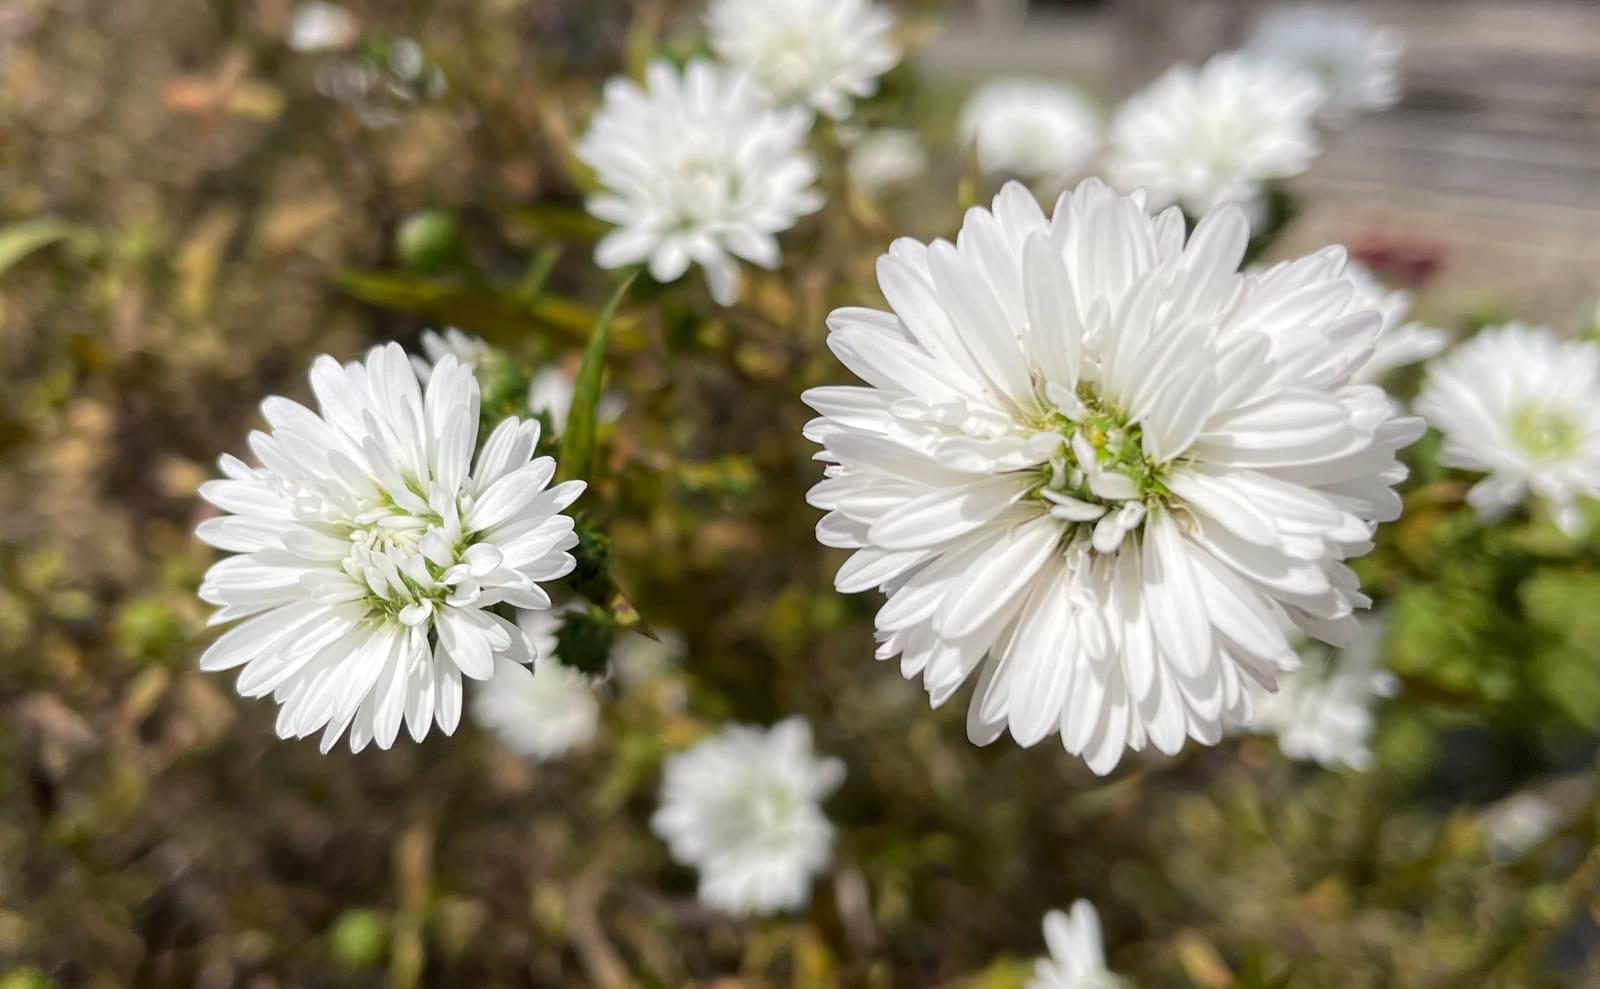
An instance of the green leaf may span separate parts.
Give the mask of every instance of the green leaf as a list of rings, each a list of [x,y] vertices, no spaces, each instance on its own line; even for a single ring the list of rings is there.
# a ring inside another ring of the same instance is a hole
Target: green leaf
[[[65,238],[72,233],[72,227],[60,220],[46,217],[15,224],[0,230],[0,274],[35,251]]]
[[[596,411],[602,382],[608,337],[618,308],[638,274],[635,270],[625,278],[596,321],[575,380],[573,397],[564,434],[561,438],[558,466],[563,478],[590,479],[595,445]]]

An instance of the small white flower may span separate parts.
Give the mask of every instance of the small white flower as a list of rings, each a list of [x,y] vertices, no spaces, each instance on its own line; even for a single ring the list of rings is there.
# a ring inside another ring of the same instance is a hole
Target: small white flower
[[[327,2],[309,2],[300,4],[293,13],[286,38],[288,46],[296,51],[309,54],[344,48],[354,40],[359,31],[359,24],[354,16],[340,7]]]
[[[430,380],[434,366],[447,355],[451,356],[460,364],[475,371],[493,353],[490,345],[480,338],[453,327],[447,327],[442,333],[429,329],[423,331],[419,341],[423,355],[410,355],[410,361],[421,381],[425,384]]]
[[[1448,466],[1489,474],[1469,491],[1468,500],[1484,523],[1496,521],[1531,494],[1547,502],[1557,526],[1574,535],[1583,521],[1579,500],[1600,497],[1600,344],[1589,341],[1562,341],[1548,328],[1513,323],[1485,330],[1428,366],[1427,378],[1415,406],[1446,438],[1440,460]]]
[[[770,729],[734,724],[666,760],[660,806],[651,819],[652,829],[668,843],[673,860],[700,870],[699,898],[708,905],[733,914],[767,914],[803,908],[809,898],[812,881],[831,861],[833,829],[819,806],[841,784],[846,771],[840,759],[815,757],[809,725],[800,717],[790,717]]]
[[[1342,764],[1361,771],[1370,767],[1372,755],[1369,745],[1375,722],[1373,708],[1378,698],[1393,696],[1399,685],[1393,675],[1382,669],[1379,656],[1382,622],[1374,619],[1364,622],[1362,633],[1351,646],[1333,655],[1321,669],[1305,666],[1280,678],[1278,692],[1255,691],[1254,713],[1247,727],[1256,734],[1274,735],[1283,754],[1291,759],[1314,761],[1331,770]]]
[[[1401,90],[1399,71],[1405,44],[1399,31],[1371,24],[1354,11],[1313,4],[1271,8],[1247,42],[1244,50],[1255,57],[1275,60],[1320,78],[1329,95],[1320,115],[1330,124],[1344,124],[1357,112],[1384,110],[1398,102]]]
[[[1251,210],[1258,208],[1264,182],[1289,178],[1304,172],[1319,151],[1312,119],[1326,97],[1314,76],[1232,51],[1215,56],[1199,69],[1184,64],[1173,68],[1120,107],[1112,123],[1107,169],[1113,182],[1125,190],[1146,189],[1152,209],[1177,204],[1194,217],[1226,201]]]
[[[806,427],[829,466],[808,500],[828,513],[817,528],[824,545],[855,550],[835,579],[841,592],[883,589],[888,599],[876,616],[880,659],[900,655],[903,675],[920,678],[937,706],[981,669],[969,709],[968,736],[984,745],[1006,732],[1027,747],[1059,731],[1065,747],[1104,774],[1131,748],[1176,752],[1188,736],[1210,745],[1248,708],[1248,680],[1267,686],[1299,660],[1283,633],[1286,621],[1325,641],[1345,643],[1359,628],[1353,612],[1370,604],[1344,560],[1369,551],[1374,525],[1397,517],[1402,503],[1391,487],[1406,475],[1394,452],[1421,434],[1421,421],[1397,417],[1382,389],[1350,381],[1369,357],[1382,320],[1376,311],[1356,310],[1337,247],[1254,274],[1238,271],[1250,233],[1240,210],[1223,206],[1201,220],[1190,237],[1176,208],[1152,218],[1138,196],[1120,197],[1093,179],[1062,197],[1050,219],[1021,185],[1007,185],[990,210],[969,210],[957,243],[898,240],[878,265],[879,284],[892,310],[840,309],[829,318],[829,347],[866,385],[814,388],[803,397],[821,416]]]
[[[1389,290],[1363,265],[1351,261],[1346,270],[1346,277],[1355,283],[1356,293],[1351,308],[1377,310],[1384,320],[1371,359],[1356,373],[1355,380],[1365,383],[1377,383],[1399,368],[1417,363],[1435,356],[1447,345],[1448,337],[1445,331],[1415,321],[1403,322],[1411,309],[1411,294],[1403,290]]]
[[[598,727],[599,707],[590,678],[558,661],[554,650],[562,615],[548,611],[520,611],[517,621],[535,658],[532,668],[502,657],[496,660],[493,678],[476,689],[472,709],[475,720],[513,751],[536,761],[555,759],[592,739]]]
[[[1050,955],[1036,962],[1033,976],[1025,983],[1025,989],[1121,989],[1128,983],[1108,970],[1105,962],[1100,921],[1096,910],[1090,902],[1081,899],[1074,902],[1069,913],[1050,911],[1044,919],[1043,928]]]
[[[893,18],[887,9],[867,0],[714,0],[707,15],[711,44],[719,58],[736,68],[750,73],[768,95],[780,103],[806,105],[838,121],[848,115],[854,100],[869,97],[877,91],[879,77],[897,64],[900,55],[891,37]]]
[[[561,513],[585,488],[576,480],[547,488],[556,464],[534,456],[539,424],[507,418],[473,455],[479,426],[479,387],[471,371],[448,353],[436,364],[425,391],[401,348],[393,344],[371,350],[364,363],[341,364],[326,355],[313,364],[310,376],[320,413],[281,397],[267,398],[261,409],[272,431],[251,433],[250,444],[261,468],[225,455],[220,465],[227,478],[202,484],[200,495],[228,514],[201,522],[199,538],[233,554],[210,567],[200,590],[201,599],[219,606],[211,624],[245,619],[206,650],[199,665],[209,671],[243,667],[236,687],[244,697],[273,696],[281,706],[276,730],[284,739],[322,732],[321,748],[328,751],[348,729],[351,749],[392,746],[402,722],[419,742],[436,722],[449,735],[460,720],[463,676],[481,681],[493,675],[495,658],[531,661],[521,630],[490,610],[496,604],[543,610],[552,602],[540,584],[573,570],[574,523]]]
[[[880,196],[888,190],[923,173],[928,165],[928,156],[915,132],[898,129],[881,129],[865,135],[850,150],[847,166],[852,181],[870,196]]]
[[[597,245],[596,262],[604,268],[619,268],[646,261],[656,281],[673,282],[694,262],[704,269],[713,298],[722,306],[736,302],[739,289],[737,257],[766,268],[776,268],[780,256],[776,235],[823,204],[815,185],[818,171],[803,146],[810,124],[808,112],[800,108],[776,109],[765,105],[749,78],[696,59],[681,72],[661,59],[648,66],[645,90],[620,76],[606,83],[603,103],[576,148],[577,156],[594,170],[603,189],[586,204],[593,216],[618,226]]]
[[[1534,847],[1549,838],[1562,823],[1563,813],[1552,801],[1539,792],[1528,790],[1516,794],[1494,805],[1483,814],[1481,822],[1487,838],[1490,857],[1499,862],[1511,862],[1520,858]]]
[[[1096,106],[1076,87],[1052,81],[1021,78],[994,80],[984,85],[968,101],[960,116],[959,133],[964,146],[976,146],[978,165],[985,174],[1008,176],[1061,187],[1085,173],[1103,145],[1104,123]]]

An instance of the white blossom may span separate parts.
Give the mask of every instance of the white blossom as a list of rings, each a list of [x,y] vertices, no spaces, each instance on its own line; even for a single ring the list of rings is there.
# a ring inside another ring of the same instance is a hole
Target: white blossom
[[[666,760],[660,806],[651,819],[652,829],[667,842],[674,861],[700,870],[699,898],[708,905],[733,914],[769,914],[800,909],[808,901],[813,880],[831,861],[833,829],[819,805],[841,784],[846,770],[839,759],[815,757],[808,723],[793,716],[769,729],[733,724]]]
[[[285,40],[290,48],[298,52],[310,54],[342,49],[350,44],[360,32],[359,23],[353,15],[335,4],[315,1],[298,5],[293,12]]]
[[[766,268],[776,268],[780,257],[776,236],[823,204],[815,185],[818,170],[803,146],[811,122],[805,109],[774,109],[765,103],[748,77],[696,59],[681,72],[661,59],[647,68],[645,89],[620,76],[606,83],[603,103],[576,147],[577,156],[595,171],[602,190],[587,202],[591,214],[617,227],[598,244],[595,261],[604,268],[618,268],[645,262],[656,281],[671,282],[682,276],[692,262],[703,268],[714,300],[730,306],[739,296],[738,258]]]
[[[532,667],[504,658],[497,658],[493,678],[476,688],[472,708],[475,720],[514,752],[537,761],[555,759],[593,739],[598,728],[599,706],[591,679],[560,662],[556,655],[557,634],[563,616],[552,610],[519,612],[518,623],[534,658]]]
[[[817,528],[822,543],[855,551],[835,579],[844,593],[881,588],[888,596],[876,619],[882,660],[898,655],[906,677],[920,676],[936,706],[981,668],[967,717],[970,738],[983,745],[1007,731],[1025,747],[1059,731],[1065,747],[1105,774],[1129,748],[1177,752],[1187,737],[1215,744],[1226,721],[1248,717],[1250,680],[1270,688],[1279,672],[1299,665],[1284,626],[1342,645],[1360,629],[1353,612],[1370,604],[1343,560],[1368,551],[1374,524],[1397,517],[1401,502],[1390,487],[1406,475],[1394,452],[1421,434],[1421,421],[1397,417],[1382,389],[1350,380],[1369,358],[1382,321],[1377,311],[1355,309],[1342,250],[1333,248],[1253,274],[1238,271],[1250,233],[1242,212],[1226,205],[1203,218],[1189,237],[1177,209],[1152,218],[1138,196],[1120,197],[1093,179],[1063,197],[1048,219],[1024,187],[1009,185],[990,210],[970,210],[956,243],[897,240],[877,268],[890,311],[842,308],[830,316],[829,346],[866,385],[814,388],[804,398],[821,416],[806,428],[829,466],[809,501],[827,513]]]
[[[839,121],[848,116],[854,101],[876,93],[880,77],[899,62],[899,52],[892,39],[893,19],[887,8],[866,0],[713,0],[707,17],[712,47],[723,62],[750,74],[770,97],[781,103],[807,106]]]
[[[1098,108],[1077,88],[1063,83],[1029,78],[1003,78],[986,83],[969,99],[960,117],[959,132],[964,146],[975,147],[979,168],[986,174],[1014,177],[1060,188],[1086,173],[1103,145],[1105,125]]]
[[[1124,190],[1146,189],[1152,209],[1177,204],[1196,217],[1223,203],[1234,203],[1250,211],[1259,211],[1264,183],[1289,178],[1304,172],[1319,152],[1313,119],[1326,95],[1314,76],[1234,51],[1216,56],[1199,68],[1179,64],[1122,105],[1112,121],[1107,168],[1112,182]]]
[[[1401,92],[1400,65],[1405,46],[1401,34],[1395,29],[1374,25],[1352,10],[1316,4],[1302,4],[1270,8],[1246,43],[1245,51],[1255,57],[1273,60],[1318,77],[1329,94],[1320,116],[1332,126],[1347,123],[1356,113],[1383,110],[1397,103]]]
[[[850,149],[847,166],[852,181],[870,196],[880,196],[890,189],[922,174],[928,166],[928,156],[918,136],[913,131],[898,129],[882,129],[865,134]]]
[[[1445,436],[1440,460],[1448,466],[1488,474],[1467,494],[1470,503],[1485,523],[1496,521],[1532,494],[1547,504],[1558,527],[1574,535],[1582,524],[1582,502],[1600,495],[1600,342],[1560,340],[1551,329],[1513,323],[1485,330],[1428,366],[1426,381],[1416,403],[1417,410]]]
[[[1106,965],[1098,913],[1090,902],[1080,899],[1073,903],[1069,912],[1051,911],[1044,917],[1043,928],[1050,955],[1035,962],[1034,975],[1025,983],[1025,989],[1123,989],[1127,984],[1124,980],[1110,972]]]
[[[477,336],[466,333],[454,327],[446,327],[442,333],[431,329],[423,330],[419,342],[423,354],[411,355],[409,359],[419,378],[425,384],[429,381],[435,365],[447,355],[452,356],[458,363],[476,371],[493,351],[489,344]]]
[[[236,686],[244,697],[272,696],[281,706],[276,731],[285,738],[321,733],[324,752],[348,730],[351,749],[393,744],[402,722],[419,742],[436,722],[447,735],[458,726],[463,678],[487,680],[498,657],[527,663],[531,658],[520,630],[490,609],[497,604],[540,610],[552,603],[541,585],[573,570],[574,522],[561,513],[584,489],[581,481],[548,487],[556,464],[534,456],[539,424],[507,418],[474,453],[479,423],[479,388],[472,371],[447,353],[434,366],[425,391],[401,348],[392,344],[372,350],[364,362],[343,365],[324,355],[313,364],[310,377],[319,412],[276,396],[261,405],[271,431],[251,433],[250,446],[262,467],[225,455],[220,464],[227,479],[206,482],[200,494],[228,514],[202,521],[197,534],[211,545],[234,554],[210,567],[199,594],[218,608],[212,624],[244,619],[204,652],[200,668],[212,671],[243,667]]]

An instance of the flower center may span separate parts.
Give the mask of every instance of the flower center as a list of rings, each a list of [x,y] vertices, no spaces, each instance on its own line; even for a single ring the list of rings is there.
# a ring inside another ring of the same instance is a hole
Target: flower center
[[[798,802],[788,787],[772,780],[752,785],[736,799],[729,818],[737,822],[746,835],[769,835],[779,831],[787,825],[798,806]]]
[[[1057,439],[1049,459],[1038,467],[1040,482],[1031,495],[1045,505],[1049,514],[1065,523],[1069,534],[1091,530],[1091,544],[1096,551],[1107,554],[1119,548],[1124,537],[1141,526],[1151,506],[1163,503],[1170,495],[1162,480],[1169,465],[1152,463],[1144,454],[1142,430],[1120,407],[1102,397],[1092,385],[1083,382],[1075,394],[1051,386],[1055,408],[1035,424],[1041,435]]]
[[[1574,418],[1564,410],[1537,403],[1531,403],[1520,408],[1512,417],[1511,428],[1513,437],[1526,453],[1538,459],[1547,459],[1571,454],[1575,448],[1579,430]]]

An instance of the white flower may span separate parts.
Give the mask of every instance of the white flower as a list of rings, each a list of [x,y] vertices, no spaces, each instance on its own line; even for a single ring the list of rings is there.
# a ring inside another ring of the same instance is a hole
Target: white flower
[[[733,914],[766,914],[802,908],[808,900],[813,878],[830,863],[833,829],[819,806],[841,783],[846,772],[841,760],[814,756],[809,725],[801,718],[792,716],[770,729],[734,724],[666,760],[660,807],[652,817],[652,829],[668,843],[673,860],[700,870],[699,898],[708,905]]]
[[[1379,653],[1382,624],[1375,619],[1364,623],[1362,633],[1351,646],[1330,657],[1322,669],[1302,668],[1281,678],[1277,693],[1256,690],[1255,711],[1248,727],[1253,733],[1274,735],[1283,754],[1291,759],[1313,761],[1331,769],[1343,764],[1360,771],[1371,765],[1370,739],[1375,726],[1373,708],[1377,698],[1393,696],[1398,686],[1394,676],[1381,668]]]
[[[719,58],[735,68],[750,73],[768,95],[780,103],[807,105],[836,120],[846,118],[855,99],[870,97],[877,91],[879,77],[897,64],[900,55],[890,36],[894,21],[888,10],[867,0],[714,0],[707,15],[711,44]]]
[[[1319,151],[1312,119],[1324,100],[1324,92],[1313,76],[1233,52],[1217,55],[1200,68],[1178,65],[1122,105],[1112,123],[1107,169],[1113,182],[1124,189],[1146,188],[1153,209],[1176,203],[1195,217],[1226,201],[1250,209],[1258,206],[1264,182],[1289,178],[1304,172]]]
[[[1499,862],[1511,862],[1520,858],[1533,848],[1546,840],[1562,825],[1564,814],[1551,800],[1537,791],[1527,790],[1518,793],[1495,804],[1484,813],[1481,820],[1487,839],[1490,857]]]
[[[431,329],[423,330],[419,341],[423,354],[410,356],[410,361],[418,376],[424,384],[429,382],[434,366],[447,355],[451,356],[460,364],[474,370],[487,359],[492,352],[492,348],[482,339],[453,327],[446,327],[442,334]]]
[[[603,190],[587,202],[592,215],[618,226],[597,245],[596,262],[604,268],[618,268],[646,261],[655,280],[668,283],[682,276],[691,262],[702,266],[715,301],[729,306],[738,298],[738,257],[770,269],[780,261],[776,235],[822,205],[815,164],[803,148],[810,121],[804,109],[773,109],[764,104],[747,76],[731,73],[705,61],[692,61],[681,74],[669,63],[660,59],[648,66],[646,90],[619,76],[607,82],[603,103],[575,151],[595,171]]]
[[[1311,4],[1271,8],[1247,42],[1244,51],[1259,58],[1275,60],[1318,77],[1327,89],[1328,99],[1321,112],[1324,120],[1331,124],[1345,123],[1357,112],[1384,110],[1397,102],[1400,95],[1399,68],[1405,45],[1399,31],[1371,24],[1353,11]]]
[[[531,659],[519,628],[489,610],[496,603],[534,610],[551,606],[540,584],[572,571],[573,521],[560,513],[584,490],[582,481],[546,487],[556,467],[549,458],[533,459],[538,423],[507,419],[494,430],[472,461],[479,423],[479,389],[471,371],[447,353],[435,366],[425,392],[400,347],[390,344],[347,366],[325,356],[315,361],[309,375],[320,413],[281,397],[268,398],[261,407],[271,432],[252,432],[249,445],[263,466],[256,469],[229,455],[220,460],[226,479],[204,483],[200,495],[228,514],[201,522],[197,534],[211,545],[236,554],[210,567],[199,593],[219,608],[211,623],[246,620],[220,637],[200,659],[202,670],[243,668],[236,687],[244,697],[273,696],[281,705],[276,729],[281,737],[305,737],[320,730],[325,752],[348,730],[351,749],[393,744],[402,721],[419,742],[435,720],[446,734],[454,732],[461,711],[462,677],[488,679],[498,656],[525,663]]]
[[[1484,331],[1428,366],[1427,378],[1415,406],[1446,438],[1440,458],[1445,465],[1489,474],[1472,488],[1467,498],[1485,524],[1497,520],[1531,494],[1547,502],[1556,525],[1573,535],[1583,522],[1579,501],[1600,496],[1600,343],[1561,340],[1548,328],[1513,323]]]
[[[300,4],[293,13],[286,38],[287,43],[291,49],[304,53],[317,53],[343,48],[353,41],[359,31],[359,24],[354,16],[340,7],[327,2],[310,2]]]
[[[1051,956],[1036,961],[1033,977],[1026,982],[1025,989],[1120,989],[1126,985],[1125,981],[1110,972],[1105,963],[1100,922],[1097,912],[1090,902],[1081,899],[1074,902],[1069,913],[1050,911],[1044,919],[1043,928]]]
[[[1225,206],[1203,218],[1185,244],[1184,217],[1174,208],[1152,219],[1137,196],[1122,198],[1092,179],[1063,197],[1048,220],[1024,187],[1008,185],[989,210],[970,210],[956,245],[898,240],[878,265],[879,284],[893,312],[843,308],[831,314],[829,346],[867,386],[813,388],[804,399],[822,415],[806,428],[830,465],[809,500],[828,513],[817,528],[823,544],[856,550],[835,579],[844,593],[881,587],[889,598],[876,618],[880,659],[900,655],[903,674],[922,677],[933,704],[942,704],[981,665],[967,724],[972,741],[985,745],[1007,730],[1025,747],[1055,733],[1098,774],[1110,771],[1127,748],[1177,752],[1187,736],[1210,745],[1248,709],[1247,680],[1266,685],[1299,662],[1283,631],[1285,618],[1325,641],[1344,642],[1359,628],[1352,610],[1368,605],[1344,559],[1368,551],[1373,526],[1401,511],[1393,486],[1406,474],[1394,453],[1422,432],[1420,420],[1396,418],[1382,389],[1349,383],[1368,358],[1381,321],[1377,312],[1349,310],[1354,291],[1337,247],[1257,273],[1238,273],[1250,231],[1240,210]]]
[[[1096,106],[1078,89],[1061,83],[1026,78],[994,80],[986,84],[971,97],[962,112],[958,128],[963,145],[976,147],[978,164],[983,173],[1016,177],[1032,182],[1045,182],[1060,187],[1084,173],[1100,150],[1103,140],[1104,123]]]
[[[473,702],[473,717],[483,727],[495,734],[507,747],[523,756],[540,761],[557,758],[592,739],[597,731],[599,708],[590,678],[563,664],[555,656],[556,638],[562,615],[547,610],[519,612],[518,623],[535,658],[532,668],[503,657],[497,658],[493,677],[477,689]]]
[[[1356,374],[1355,379],[1365,383],[1377,383],[1399,368],[1411,365],[1435,356],[1443,350],[1448,341],[1447,334],[1442,330],[1416,322],[1404,322],[1411,306],[1411,294],[1402,290],[1388,290],[1361,264],[1352,261],[1346,268],[1346,276],[1355,283],[1356,293],[1352,307],[1379,311],[1383,321],[1371,358]]]
[[[852,181],[870,196],[879,196],[889,189],[923,173],[928,165],[928,157],[916,132],[898,129],[881,129],[865,135],[851,148],[847,164],[847,168]]]

